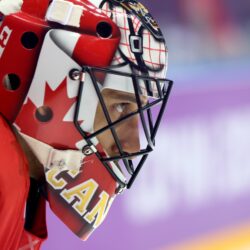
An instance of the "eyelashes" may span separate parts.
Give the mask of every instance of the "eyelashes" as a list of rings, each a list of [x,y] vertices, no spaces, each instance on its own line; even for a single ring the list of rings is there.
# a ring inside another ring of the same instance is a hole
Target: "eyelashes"
[[[128,105],[128,103],[118,103],[120,104],[115,104],[114,106],[115,110],[119,113],[123,113],[126,109]]]
[[[115,120],[120,118],[126,115],[136,111],[138,107],[137,106],[136,104],[128,102],[120,102],[122,103],[117,103],[113,104],[111,110],[110,108],[112,120]]]

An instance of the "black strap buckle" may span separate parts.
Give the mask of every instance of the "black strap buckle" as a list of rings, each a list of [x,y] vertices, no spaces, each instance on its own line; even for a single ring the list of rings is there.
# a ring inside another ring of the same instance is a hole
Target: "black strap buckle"
[[[142,38],[141,36],[134,35],[130,35],[130,46],[131,50],[133,53],[142,54],[143,51]]]

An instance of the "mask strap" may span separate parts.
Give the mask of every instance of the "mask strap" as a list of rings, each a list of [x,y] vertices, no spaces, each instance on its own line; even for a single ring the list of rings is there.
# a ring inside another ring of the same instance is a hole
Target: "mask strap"
[[[22,133],[20,133],[20,134],[27,143],[40,162],[44,167],[46,169],[50,169],[56,167],[60,169],[61,171],[68,170],[79,170],[82,164],[83,158],[85,157],[83,153],[81,151],[75,150],[58,150],[54,148],[49,145],[35,139],[29,136]]]

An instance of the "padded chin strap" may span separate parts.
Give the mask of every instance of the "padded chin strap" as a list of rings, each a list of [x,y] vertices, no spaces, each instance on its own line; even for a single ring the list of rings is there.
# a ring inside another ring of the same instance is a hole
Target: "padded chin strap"
[[[15,13],[19,11],[20,11],[21,8],[23,3],[23,0],[0,0],[0,12],[5,15],[7,15]]]
[[[49,145],[35,139],[22,133],[20,133],[20,134],[27,143],[40,162],[44,167],[44,169],[50,169],[55,167],[60,169],[60,171],[69,170],[79,170],[81,166],[83,161],[84,155],[81,151],[75,150],[58,150],[54,148]]]

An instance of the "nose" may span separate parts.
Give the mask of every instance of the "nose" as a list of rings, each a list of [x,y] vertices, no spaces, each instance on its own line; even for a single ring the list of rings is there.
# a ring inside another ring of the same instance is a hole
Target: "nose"
[[[118,127],[117,128],[116,130],[120,144],[121,144],[122,148],[123,151],[129,153],[134,153],[140,151],[140,144],[139,133],[138,118],[137,116],[129,119]],[[113,147],[112,145],[112,150],[115,155],[117,155],[119,152],[117,145],[114,143]]]

